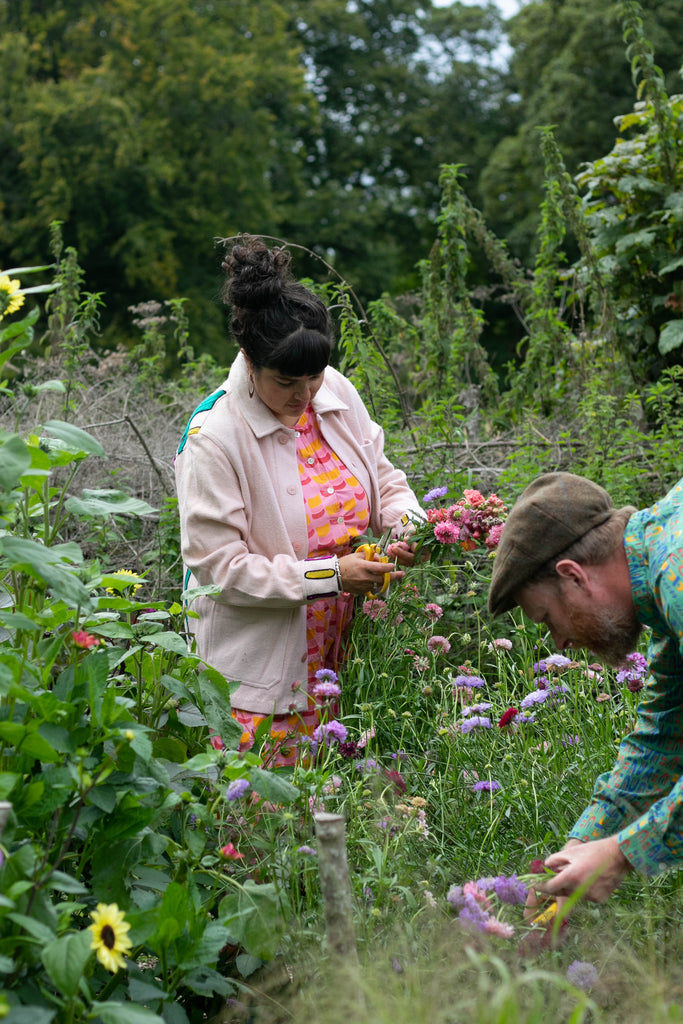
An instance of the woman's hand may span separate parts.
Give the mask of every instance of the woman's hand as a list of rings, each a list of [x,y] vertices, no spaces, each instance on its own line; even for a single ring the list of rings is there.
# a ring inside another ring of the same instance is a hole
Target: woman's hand
[[[391,563],[381,562],[376,557],[369,561],[362,552],[354,552],[339,558],[339,567],[341,575],[343,591],[357,595],[378,594],[382,589],[385,575],[389,575],[390,582],[400,579],[406,574],[401,570],[390,569]]]
[[[390,559],[395,561],[402,565],[409,567],[414,565],[415,557],[416,544],[409,544],[404,539],[390,543],[387,547],[386,552]]]
[[[603,839],[589,841],[584,843],[574,842],[545,860],[546,866],[554,870],[556,874],[545,880],[542,888],[545,893],[557,896],[569,896],[586,883],[590,883],[584,895],[586,899],[596,902],[605,902],[623,879],[633,868],[622,852],[614,835]]]

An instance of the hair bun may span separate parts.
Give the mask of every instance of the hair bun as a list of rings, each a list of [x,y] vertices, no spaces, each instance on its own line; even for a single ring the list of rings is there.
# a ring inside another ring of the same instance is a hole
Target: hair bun
[[[228,271],[229,278],[226,290],[228,299],[233,306],[245,309],[257,309],[276,304],[281,297],[285,287],[291,280],[289,269],[291,258],[289,252],[281,248],[269,249],[261,239],[248,235],[242,235],[239,243],[234,245],[221,265]]]

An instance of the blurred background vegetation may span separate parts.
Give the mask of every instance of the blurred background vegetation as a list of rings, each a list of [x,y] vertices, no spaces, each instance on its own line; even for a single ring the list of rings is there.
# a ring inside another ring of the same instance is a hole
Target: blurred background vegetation
[[[545,167],[535,128],[555,124],[555,137],[568,172],[608,151],[615,135],[613,118],[632,109],[634,95],[618,5],[605,0],[532,0],[505,23],[495,4],[435,6],[430,0],[102,0],[97,6],[83,0],[0,0],[0,268],[42,263],[49,259],[49,224],[61,220],[65,246],[77,249],[89,289],[107,296],[101,319],[101,347],[131,346],[131,305],[183,296],[195,348],[226,364],[232,358],[218,295],[221,267],[213,239],[245,231],[285,238],[323,256],[354,288],[365,305],[385,294],[412,297],[420,284],[418,264],[434,243],[441,193],[440,166],[460,164],[464,194],[524,269],[535,266]],[[493,302],[507,287],[489,268],[480,244],[472,245],[467,271],[469,287],[482,288],[482,345],[498,375],[525,333],[510,306]],[[644,34],[651,41],[667,92],[680,91],[678,73],[683,49],[683,25],[677,0],[647,0],[642,9]],[[296,262],[299,274],[327,281],[325,265],[304,256]],[[579,255],[573,240],[566,247],[569,261]]]

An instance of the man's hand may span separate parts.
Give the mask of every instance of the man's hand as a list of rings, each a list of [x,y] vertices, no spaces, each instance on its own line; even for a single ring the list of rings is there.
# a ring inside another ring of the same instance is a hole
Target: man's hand
[[[627,874],[632,870],[632,866],[621,851],[615,836],[583,843],[571,839],[564,849],[546,858],[545,865],[556,872],[555,876],[544,878],[537,887],[539,891],[555,897],[570,896],[578,889],[590,881],[590,885],[584,894],[585,898],[597,902],[605,902]]]

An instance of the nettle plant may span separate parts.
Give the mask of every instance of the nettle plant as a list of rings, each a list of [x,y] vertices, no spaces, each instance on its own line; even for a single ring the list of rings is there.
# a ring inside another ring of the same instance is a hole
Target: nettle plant
[[[78,544],[61,538],[73,516],[86,525],[113,515],[148,515],[154,511],[145,503],[113,489],[72,492],[82,463],[106,455],[94,437],[67,422],[51,421],[27,436],[0,432],[0,796],[5,822],[0,841],[0,972],[3,976],[0,1016],[28,1012],[35,1024],[94,1020],[108,1022],[166,1021],[175,1024],[198,1020],[276,950],[288,910],[287,877],[270,869],[266,846],[242,853],[240,838],[267,804],[271,833],[301,793],[285,779],[263,770],[257,754],[236,754],[241,731],[230,716],[230,685],[188,648],[182,605],[144,597],[145,578],[124,569],[112,571],[85,559]],[[0,330],[1,362],[29,344],[36,311]],[[2,314],[18,311],[15,287]],[[3,382],[3,395],[16,404],[21,399]]]

